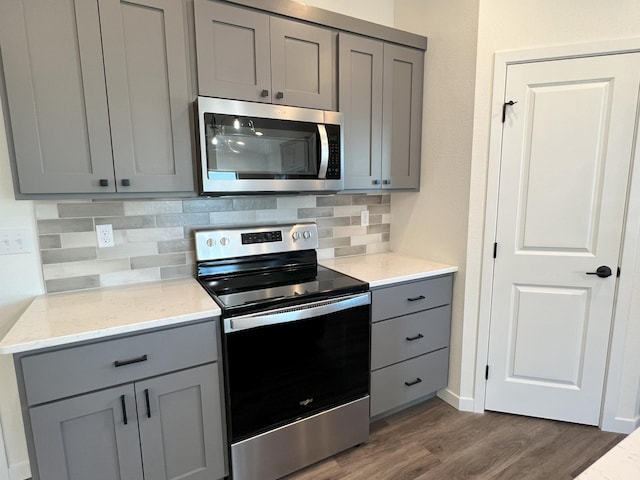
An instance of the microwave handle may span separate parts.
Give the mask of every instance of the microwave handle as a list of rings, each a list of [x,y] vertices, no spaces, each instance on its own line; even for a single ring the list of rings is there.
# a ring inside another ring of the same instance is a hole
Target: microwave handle
[[[325,179],[327,171],[329,158],[329,144],[326,129],[324,124],[317,125],[320,141],[320,164],[318,174],[318,179]]]

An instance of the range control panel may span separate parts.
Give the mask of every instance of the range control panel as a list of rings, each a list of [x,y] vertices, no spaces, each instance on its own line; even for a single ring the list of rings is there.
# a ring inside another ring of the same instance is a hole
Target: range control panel
[[[196,257],[198,261],[214,260],[255,255],[301,250],[318,249],[318,232],[316,223],[299,223],[297,224],[277,225],[261,227],[236,227],[232,228],[200,230],[195,232],[196,250]]]

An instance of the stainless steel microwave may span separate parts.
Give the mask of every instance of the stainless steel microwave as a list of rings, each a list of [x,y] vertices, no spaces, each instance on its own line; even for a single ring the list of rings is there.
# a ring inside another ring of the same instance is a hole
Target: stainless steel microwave
[[[344,188],[342,113],[335,112],[205,97],[198,97],[197,104],[200,153],[200,189],[202,194],[220,195],[233,194],[303,192],[335,192]]]

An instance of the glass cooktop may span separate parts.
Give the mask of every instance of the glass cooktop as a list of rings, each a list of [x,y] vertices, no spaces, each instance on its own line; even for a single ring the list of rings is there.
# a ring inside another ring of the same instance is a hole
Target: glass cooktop
[[[254,272],[250,275],[237,275],[230,277],[212,278],[200,277],[199,281],[220,305],[223,309],[225,317],[285,306],[316,301],[348,294],[364,292],[368,290],[368,284],[364,282],[327,268],[318,265],[316,268],[299,271],[288,269],[258,273]]]

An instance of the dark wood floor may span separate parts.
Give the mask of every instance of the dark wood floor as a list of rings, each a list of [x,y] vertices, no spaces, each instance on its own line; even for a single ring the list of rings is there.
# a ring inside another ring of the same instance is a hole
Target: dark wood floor
[[[622,439],[624,435],[603,432],[595,427],[489,412],[478,414],[458,411],[438,398],[435,398],[372,424],[369,442],[289,476],[286,480],[455,480],[459,479],[498,480],[568,480],[574,478]]]

